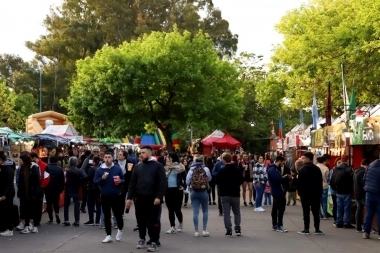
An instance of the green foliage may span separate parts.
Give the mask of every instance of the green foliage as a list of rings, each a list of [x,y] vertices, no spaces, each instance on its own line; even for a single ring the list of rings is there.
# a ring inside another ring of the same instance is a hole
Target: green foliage
[[[98,127],[98,121],[103,121],[105,135],[124,136],[128,134],[139,134],[146,124],[152,122],[162,130],[173,129],[178,130],[187,125],[192,125],[200,131],[213,129],[223,126],[227,128],[234,127],[241,116],[243,111],[242,94],[236,68],[229,63],[220,59],[214,49],[213,41],[207,38],[201,31],[194,35],[188,32],[175,31],[170,33],[154,32],[130,43],[125,42],[118,47],[105,46],[93,56],[77,62],[78,71],[70,89],[70,95],[66,104],[69,111],[69,117],[78,129],[85,135],[92,135]]]
[[[362,103],[378,103],[380,94],[378,73],[380,69],[380,55],[378,49],[380,30],[378,19],[378,13],[380,9],[379,1],[361,0],[313,0],[308,3],[287,13],[276,27],[277,31],[285,37],[282,44],[275,48],[275,52],[272,58],[269,74],[265,81],[257,87],[258,94],[257,98],[265,106],[274,101],[280,101],[285,111],[289,108],[297,109],[310,107],[312,100],[313,90],[316,89],[319,107],[324,108],[325,104],[324,98],[327,94],[327,82],[331,81],[332,98],[336,112],[340,113],[343,103],[342,97],[341,64],[343,60],[345,67],[345,77],[349,92],[353,87],[357,88],[357,99]],[[283,101],[284,96],[287,100]]]

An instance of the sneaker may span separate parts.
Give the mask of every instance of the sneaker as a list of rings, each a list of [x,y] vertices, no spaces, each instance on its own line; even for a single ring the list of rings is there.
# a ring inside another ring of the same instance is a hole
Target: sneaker
[[[139,231],[139,229],[137,225],[133,230],[134,232]]]
[[[235,229],[235,232],[237,236],[241,236],[241,230],[239,229]]]
[[[99,229],[105,229],[105,225],[104,224],[100,224],[99,227]]]
[[[315,231],[315,235],[324,235],[324,233],[320,230],[319,229]]]
[[[154,252],[158,250],[158,245],[157,247],[156,243],[152,242],[147,250],[149,252]]]
[[[260,206],[261,207],[257,208],[263,212],[266,210]]]
[[[100,226],[100,222],[95,222],[95,226]]]
[[[243,203],[245,207],[246,205],[247,207],[247,203],[246,202]]]
[[[357,228],[356,233],[363,233],[365,231],[361,230],[358,230]]]
[[[118,230],[116,237],[116,241],[119,242],[121,240],[123,232],[120,230]]]
[[[101,242],[104,243],[111,243],[113,241],[111,235],[107,235],[106,238]]]
[[[176,232],[176,231],[173,227],[171,228],[167,231],[165,232],[168,234],[175,234]]]
[[[232,231],[228,230],[227,229],[225,236],[227,237],[231,237],[232,235]]]
[[[146,245],[145,240],[141,239],[141,241],[140,239],[136,248],[139,249],[143,249],[145,246]]]
[[[79,222],[74,222],[72,225],[76,227],[79,227],[80,226]]]
[[[276,225],[274,226],[272,226],[272,231],[277,231],[278,226]]]
[[[262,209],[258,208],[254,208],[254,212],[264,212],[265,210],[261,208]]]
[[[325,215],[324,217],[323,215],[322,220],[327,220],[328,219]]]
[[[177,230],[177,232],[182,232],[183,228],[183,224],[179,224]]]
[[[223,213],[218,213],[220,214],[218,215],[222,217],[223,215]]]
[[[29,229],[30,231],[34,230],[35,227],[33,223],[30,223],[29,225]]]
[[[346,224],[348,225],[344,225],[343,227],[349,229],[353,229],[356,227],[350,224]]]
[[[199,237],[199,233],[197,232],[195,232],[194,235],[195,237]]]
[[[345,227],[341,224],[337,224],[336,222],[335,227],[338,228],[342,228]]]
[[[118,229],[118,225],[116,223],[114,226],[114,229]]]
[[[215,201],[213,201],[212,205],[213,203],[213,205],[217,205]]]
[[[58,214],[56,214],[56,223],[58,224],[62,223],[61,222],[60,218]]]
[[[53,224],[54,221],[52,220],[48,220],[47,222],[46,220],[46,224]]]
[[[70,226],[71,225],[69,221],[66,221],[61,224],[64,226]]]
[[[301,230],[303,231],[298,231],[298,234],[303,235],[309,235],[310,234],[309,230]]]
[[[366,233],[363,233],[363,239],[369,239],[370,238],[370,234]]]
[[[253,207],[253,203],[251,202],[249,202],[249,206]]]
[[[31,227],[33,228],[30,227],[29,229],[31,233],[38,233],[38,228],[35,226]]]
[[[16,226],[17,230],[18,230],[22,231],[23,229],[24,231],[25,227],[23,223],[21,221],[17,227]]]
[[[202,235],[204,237],[209,237],[209,232],[207,230],[203,230]]]
[[[31,232],[28,226],[24,226],[26,227],[19,233],[23,234],[27,234],[31,233]]]
[[[184,207],[185,208],[187,208],[187,204],[185,202]]]
[[[8,237],[13,236],[13,231],[7,230],[5,231],[1,233],[0,232],[0,236]]]
[[[278,226],[276,231],[279,232],[283,233],[287,233],[289,231],[287,230],[282,226]]]
[[[92,221],[87,221],[89,222],[85,222],[84,225],[87,226],[93,226],[96,224]]]
[[[86,212],[85,208],[80,208],[80,210],[82,213],[86,213]]]

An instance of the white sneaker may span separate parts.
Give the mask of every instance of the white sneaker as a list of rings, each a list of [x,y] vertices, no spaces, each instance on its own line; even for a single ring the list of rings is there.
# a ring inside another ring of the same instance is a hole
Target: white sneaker
[[[263,212],[266,210],[260,206],[261,207],[257,208]]]
[[[123,231],[119,230],[118,231],[116,237],[116,241],[119,242],[120,241],[122,237]]]
[[[107,235],[106,238],[101,242],[104,243],[109,243],[113,241],[111,235]]]
[[[33,223],[30,223],[29,226],[29,230],[32,232],[34,229],[35,228]]]
[[[25,227],[23,223],[21,221],[18,226],[16,228],[21,231],[25,229]]]
[[[167,231],[165,232],[168,234],[175,234],[176,232],[176,231],[173,227],[171,228]]]
[[[177,229],[177,232],[182,232],[183,228],[183,225],[181,224],[180,223]]]
[[[195,237],[199,237],[199,233],[197,232],[195,232],[194,235]]]
[[[19,233],[24,234],[26,234],[31,233],[31,232],[28,226],[24,226],[26,227]]]
[[[254,212],[264,212],[265,210],[264,209],[259,207],[260,208],[256,208],[255,207]]]
[[[9,236],[13,236],[13,231],[7,230],[5,231],[1,233],[0,232],[0,236],[9,237]]]
[[[30,229],[29,227],[30,232],[34,233],[38,233],[38,228],[37,227],[33,227],[33,229]]]
[[[202,233],[202,236],[205,237],[209,237],[209,232],[206,230],[205,229]]]

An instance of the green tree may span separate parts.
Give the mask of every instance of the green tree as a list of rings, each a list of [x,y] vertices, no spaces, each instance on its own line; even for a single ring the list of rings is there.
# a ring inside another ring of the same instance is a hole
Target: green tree
[[[353,88],[357,89],[358,101],[363,103],[378,103],[380,93],[378,75],[380,68],[380,56],[377,45],[380,31],[377,19],[379,4],[375,1],[369,1],[354,0],[350,1],[340,0],[313,0],[308,3],[287,13],[276,27],[277,31],[285,37],[283,43],[275,48],[275,52],[272,58],[271,68],[265,82],[257,86],[258,100],[265,105],[272,100],[280,101],[284,108],[290,108],[297,109],[309,107],[312,102],[313,90],[316,89],[319,107],[324,108],[325,104],[324,100],[327,94],[327,84],[330,80],[335,110],[343,110],[341,62],[344,61],[346,82],[349,91]]]
[[[188,32],[175,31],[170,33],[154,32],[130,43],[125,42],[117,48],[106,46],[96,53],[94,57],[78,61],[76,77],[70,89],[70,94],[66,105],[69,111],[69,117],[75,125],[84,134],[94,134],[98,128],[99,122],[103,122],[103,128],[106,135],[119,137],[128,134],[139,134],[146,124],[152,122],[163,131],[169,148],[171,143],[170,136],[172,129],[180,129],[188,125],[192,125],[201,131],[205,129],[209,130],[220,126],[233,127],[241,116],[239,112],[243,110],[242,94],[236,68],[229,63],[220,59],[214,49],[213,41],[207,38],[201,31],[194,36]]]

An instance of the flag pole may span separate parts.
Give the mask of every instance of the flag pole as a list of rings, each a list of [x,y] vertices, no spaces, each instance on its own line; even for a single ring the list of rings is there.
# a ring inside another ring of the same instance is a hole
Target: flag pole
[[[343,92],[344,108],[346,115],[346,122],[349,118],[348,109],[348,98],[347,89],[344,76],[344,61],[342,58],[341,63],[342,80]]]

